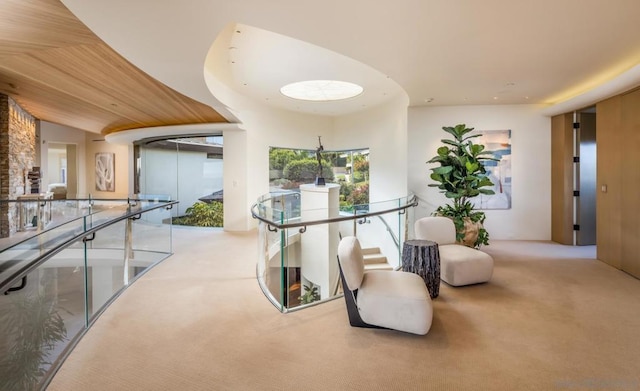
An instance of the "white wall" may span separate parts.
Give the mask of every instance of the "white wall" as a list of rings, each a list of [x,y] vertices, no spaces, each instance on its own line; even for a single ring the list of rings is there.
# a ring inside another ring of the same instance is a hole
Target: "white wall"
[[[251,110],[244,111],[237,114],[242,122],[242,131],[234,131],[224,132],[224,175],[225,197],[225,230],[240,231],[251,229],[257,225],[257,221],[251,218],[250,207],[260,196],[269,192],[269,147],[279,147],[313,149],[317,147],[317,136],[321,136],[323,144],[327,149],[333,149],[332,128],[332,118],[315,116],[256,106]],[[244,189],[244,197],[240,194]]]
[[[389,103],[355,114],[335,118],[333,130],[334,134],[333,138],[334,142],[330,149],[346,150],[351,149],[369,148],[370,174],[370,203],[384,201],[407,196],[407,160],[403,158],[407,147],[407,112],[408,100],[405,95],[397,97]]]
[[[413,107],[409,109],[408,122],[408,147],[407,152],[409,189],[427,202],[422,202],[416,213],[422,215],[427,215],[447,201],[437,188],[428,188],[427,183],[435,183],[429,178],[431,165],[425,163],[434,156],[442,138],[448,138],[442,127],[463,123],[478,130],[511,130],[512,158],[512,208],[508,210],[487,210],[485,225],[492,239],[537,240],[550,240],[551,236],[551,153],[550,118],[541,113],[543,106],[531,105],[492,105],[490,106],[465,106]]]
[[[41,135],[41,146],[40,151],[41,155],[40,159],[43,173],[42,188],[46,189],[49,183],[54,183],[49,180],[47,167],[49,167],[48,160],[48,147],[49,143],[72,144],[76,145],[77,159],[77,167],[78,173],[77,177],[78,192],[81,194],[87,194],[87,183],[86,179],[87,175],[86,144],[93,139],[101,139],[100,135],[73,128],[44,121],[41,121],[40,129]],[[68,167],[70,166],[68,161]]]

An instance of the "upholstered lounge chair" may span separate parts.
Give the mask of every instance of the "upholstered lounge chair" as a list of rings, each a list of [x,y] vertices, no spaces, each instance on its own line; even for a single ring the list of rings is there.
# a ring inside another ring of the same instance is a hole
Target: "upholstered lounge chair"
[[[462,245],[456,242],[456,233],[455,226],[452,220],[446,217],[438,216],[432,216],[419,219],[415,224],[415,239],[430,240],[438,243],[441,266],[440,279],[453,286],[461,286],[486,282],[492,278],[494,261],[490,255],[482,251]]]
[[[350,323],[353,327],[368,327],[393,329],[405,332],[423,335],[427,333],[431,327],[433,311],[430,295],[422,278],[416,274],[401,271],[381,270],[371,270],[365,271],[362,252],[359,241],[354,236],[342,238],[339,244],[338,253],[338,258],[343,287]]]

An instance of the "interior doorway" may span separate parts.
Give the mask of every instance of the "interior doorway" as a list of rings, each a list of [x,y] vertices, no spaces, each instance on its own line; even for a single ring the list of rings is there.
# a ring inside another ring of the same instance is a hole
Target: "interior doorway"
[[[77,147],[75,144],[55,143],[48,143],[47,154],[46,174],[47,180],[47,187],[42,190],[54,192],[54,198],[72,198],[76,197],[78,188],[77,181]]]

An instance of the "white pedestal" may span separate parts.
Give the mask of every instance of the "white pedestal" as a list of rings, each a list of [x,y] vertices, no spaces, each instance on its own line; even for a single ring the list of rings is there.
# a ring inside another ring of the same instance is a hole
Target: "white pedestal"
[[[301,235],[301,266],[302,284],[306,280],[320,287],[320,294],[322,299],[328,298],[332,296],[338,280],[337,248],[339,243],[339,223],[332,223],[307,226],[306,232]],[[317,186],[313,184],[300,185],[301,199],[301,215],[302,221],[316,221],[339,216],[339,192],[340,186],[335,184],[328,184],[324,186]]]

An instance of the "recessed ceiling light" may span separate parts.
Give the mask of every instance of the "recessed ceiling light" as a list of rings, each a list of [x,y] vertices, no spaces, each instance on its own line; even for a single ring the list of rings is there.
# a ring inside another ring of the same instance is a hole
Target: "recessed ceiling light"
[[[333,101],[351,98],[359,95],[363,92],[363,88],[356,84],[348,82],[331,80],[309,80],[289,84],[284,86],[280,89],[281,93],[286,96],[294,99],[312,101]]]

